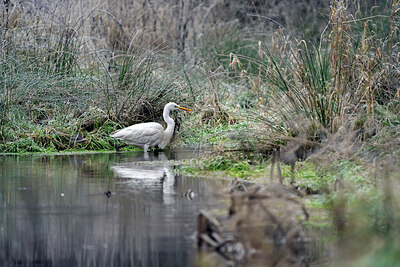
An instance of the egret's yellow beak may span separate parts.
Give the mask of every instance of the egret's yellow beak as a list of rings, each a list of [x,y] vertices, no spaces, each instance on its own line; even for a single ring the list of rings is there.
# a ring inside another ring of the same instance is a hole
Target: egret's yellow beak
[[[187,111],[188,111],[192,112],[192,110],[179,106],[177,106],[177,108]]]

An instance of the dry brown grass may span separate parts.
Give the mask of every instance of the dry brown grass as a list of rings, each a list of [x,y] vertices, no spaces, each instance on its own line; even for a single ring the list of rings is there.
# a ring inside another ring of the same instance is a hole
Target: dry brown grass
[[[393,54],[399,52],[398,47],[399,36],[396,26],[400,8],[398,1],[390,1],[386,4],[391,8],[377,15],[366,16],[371,11],[366,9],[372,3],[365,3],[340,0],[331,2],[328,22],[317,43],[305,40],[298,40],[290,36],[283,28],[274,35],[270,42],[259,43],[257,58],[252,59],[259,64],[258,74],[248,74],[241,61],[246,58],[239,55],[231,55],[231,68],[248,81],[249,91],[255,94],[255,109],[248,113],[247,118],[253,121],[260,120],[253,126],[255,128],[276,140],[276,133],[281,133],[280,141],[291,137],[301,136],[310,141],[322,141],[326,138],[336,140],[336,132],[340,130],[342,136],[345,128],[348,136],[357,135],[352,140],[365,138],[358,134],[368,131],[369,125],[355,126],[350,124],[361,121],[373,121],[376,105],[394,104],[397,100],[398,84],[399,58]],[[365,116],[371,116],[371,119],[365,120]],[[383,32],[386,28],[390,28],[388,32]]]
[[[301,23],[310,23],[304,27],[313,32],[318,31],[311,28],[322,24],[314,23],[320,11],[329,7],[325,1],[314,0],[308,4],[304,1],[296,1],[292,0],[267,2],[259,1],[248,2],[243,0],[232,2],[217,0],[198,1],[192,0],[160,1],[131,1],[127,0],[115,1],[110,0],[104,1],[97,0],[77,1],[73,0],[61,1],[42,0],[38,1],[28,1],[6,0],[7,5],[0,5],[3,14],[2,25],[11,30],[31,26],[39,29],[46,26],[57,27],[69,27],[77,29],[77,25],[83,23],[79,28],[86,44],[93,48],[126,51],[134,35],[149,48],[169,49],[171,48],[180,53],[186,52],[188,48],[195,47],[203,36],[223,24],[236,21],[244,27],[248,26],[255,27],[258,34],[275,29],[281,25],[290,29],[300,17],[305,19]],[[288,5],[293,8],[287,9]]]

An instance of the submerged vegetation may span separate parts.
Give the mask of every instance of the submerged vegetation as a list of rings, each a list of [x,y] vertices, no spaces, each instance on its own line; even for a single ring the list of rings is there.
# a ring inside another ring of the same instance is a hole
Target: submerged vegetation
[[[394,211],[400,203],[393,192],[398,186],[397,164],[400,148],[400,49],[399,42],[400,4],[397,0],[381,1],[314,1],[309,6],[303,1],[283,1],[294,5],[294,15],[279,6],[256,1],[252,5],[240,0],[236,6],[216,1],[179,1],[178,5],[159,3],[116,1],[63,1],[55,3],[48,1],[17,1],[7,0],[0,5],[0,153],[50,152],[78,150],[113,150],[118,143],[109,134],[115,130],[139,122],[160,121],[163,107],[169,100],[193,108],[196,113],[175,118],[177,122],[174,145],[211,148],[218,156],[210,156],[188,164],[181,171],[198,175],[236,177],[264,182],[270,177],[272,161],[269,156],[274,155],[282,161],[281,172],[286,184],[317,197],[307,200],[310,207],[328,210],[340,244],[348,250],[346,259],[365,265],[389,265],[397,260],[400,245],[393,238],[398,232],[399,219]],[[355,248],[354,244],[373,240],[380,242],[365,248]],[[236,156],[235,151],[250,152],[252,157]],[[349,254],[358,256],[352,259]]]

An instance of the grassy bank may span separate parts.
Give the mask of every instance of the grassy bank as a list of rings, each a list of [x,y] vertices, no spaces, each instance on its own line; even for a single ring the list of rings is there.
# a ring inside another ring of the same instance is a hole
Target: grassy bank
[[[216,25],[184,53],[184,59],[172,50],[147,43],[133,26],[123,25],[123,39],[114,32],[92,34],[95,26],[93,20],[101,15],[97,9],[88,9],[85,15],[77,16],[73,5],[55,6],[51,15],[45,9],[35,8],[29,12],[21,5],[10,3],[3,5],[1,55],[0,152],[61,151],[71,149],[103,150],[113,149],[115,141],[108,137],[113,130],[138,122],[160,120],[163,105],[171,100],[195,109],[195,114],[180,119],[181,125],[176,140],[196,146],[200,143],[217,145],[223,147],[268,153],[293,140],[309,150],[319,148],[321,143],[353,136],[352,142],[358,141],[380,153],[384,145],[395,139],[398,125],[398,40],[398,5],[396,1],[383,3],[372,9],[369,2],[359,6],[343,1],[332,1],[329,10],[321,6],[321,12],[326,12],[324,26],[318,34],[301,36],[305,29],[315,29],[314,25],[302,25],[303,29],[281,25],[277,32],[251,32],[254,23],[240,24],[234,22]],[[263,17],[259,15],[257,23],[263,24]],[[115,22],[103,20],[110,26]],[[46,20],[36,20],[43,15]],[[61,20],[56,20],[56,16],[63,16]],[[118,45],[110,43],[114,38]],[[90,26],[92,35],[87,36]],[[64,9],[72,11],[67,15]],[[126,35],[130,28],[132,35]]]

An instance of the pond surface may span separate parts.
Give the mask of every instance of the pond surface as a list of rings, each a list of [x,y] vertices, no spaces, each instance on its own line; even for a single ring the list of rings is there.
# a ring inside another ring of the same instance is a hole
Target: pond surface
[[[199,210],[214,208],[222,205],[214,193],[214,189],[223,186],[221,181],[183,177],[175,174],[173,162],[167,160],[195,157],[195,152],[178,152],[151,154],[145,156],[143,152],[75,155],[27,156],[0,156],[0,265],[45,266],[194,266],[198,260],[195,244],[196,219]],[[190,188],[196,195],[190,200],[185,194]]]

